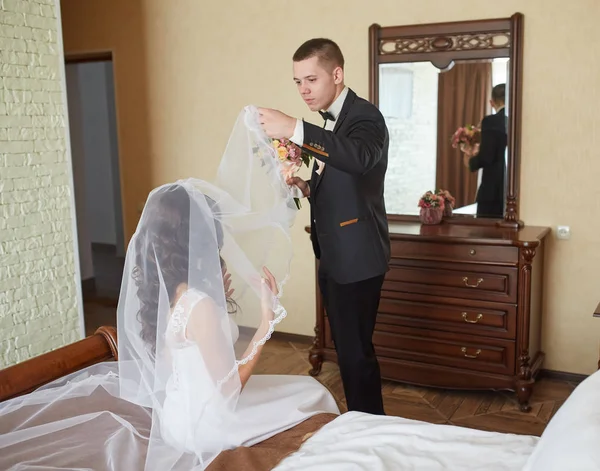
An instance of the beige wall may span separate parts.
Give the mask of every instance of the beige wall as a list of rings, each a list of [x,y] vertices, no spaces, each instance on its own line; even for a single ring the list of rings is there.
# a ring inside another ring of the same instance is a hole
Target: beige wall
[[[4,0],[0,9],[0,150],[0,369],[80,338],[80,290],[76,282],[78,270],[75,256],[71,167],[66,130],[66,101],[63,70],[63,56],[58,6],[53,0],[43,2]]]
[[[600,200],[598,144],[600,77],[600,56],[592,52],[598,48],[597,23],[600,13],[598,0],[579,0],[569,3],[558,0],[506,0],[502,2],[424,0],[417,2],[402,0],[356,0],[324,2],[317,0],[297,2],[232,0],[228,2],[177,1],[177,8],[162,0],[101,1],[63,0],[65,45],[68,53],[114,50],[120,149],[127,234],[134,230],[139,206],[150,187],[185,176],[212,178],[237,113],[247,104],[278,107],[289,113],[319,122],[300,101],[291,78],[291,54],[302,41],[313,36],[330,36],[341,44],[347,60],[347,83],[360,94],[368,96],[368,27],[373,23],[390,25],[505,17],[521,10],[525,15],[525,25],[522,178],[522,216],[528,225],[570,225],[573,233],[571,241],[549,241],[543,346],[547,354],[546,368],[579,373],[592,373],[597,360],[600,323],[590,315],[600,299],[597,271],[600,266],[600,251],[596,243],[600,229]],[[314,315],[314,284],[313,259],[308,238],[303,229],[308,220],[308,208],[305,204],[294,230],[296,252],[291,285],[284,296],[290,314],[281,328],[292,333],[312,334]]]

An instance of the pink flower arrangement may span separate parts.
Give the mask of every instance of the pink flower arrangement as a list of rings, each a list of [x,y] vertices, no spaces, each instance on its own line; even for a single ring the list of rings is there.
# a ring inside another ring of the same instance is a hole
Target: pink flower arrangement
[[[458,128],[453,135],[451,140],[453,148],[459,148],[464,152],[465,148],[472,149],[478,147],[481,141],[481,130],[479,127],[471,125],[466,125],[466,126]]]
[[[445,206],[444,207],[444,217],[451,217],[453,212],[453,208],[455,204],[455,199],[448,190],[438,189],[437,195],[443,198]]]
[[[437,195],[443,197],[445,202],[445,204],[450,204],[448,205],[454,206],[455,202],[455,199],[448,190],[445,190],[439,189],[437,193]]]
[[[308,168],[309,166],[311,156],[307,153],[302,151],[302,149],[291,141],[287,139],[273,139],[272,145],[276,152],[281,165],[281,172],[285,181],[295,175],[299,171],[304,163]],[[294,198],[297,208],[301,209],[299,198]]]
[[[421,198],[418,203],[418,207],[424,209],[433,208],[437,208],[444,209],[445,203],[444,197],[435,193],[431,191],[427,191]]]

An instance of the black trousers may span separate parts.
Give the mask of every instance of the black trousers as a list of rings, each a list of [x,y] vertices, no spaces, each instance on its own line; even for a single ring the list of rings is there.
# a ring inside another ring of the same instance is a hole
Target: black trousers
[[[503,199],[498,201],[483,201],[477,203],[477,217],[492,218],[504,218],[504,203]]]
[[[380,298],[384,275],[351,284],[339,284],[325,274],[319,274],[319,283],[335,346],[348,410],[381,415],[385,415],[382,398],[380,369],[374,350],[372,340]]]

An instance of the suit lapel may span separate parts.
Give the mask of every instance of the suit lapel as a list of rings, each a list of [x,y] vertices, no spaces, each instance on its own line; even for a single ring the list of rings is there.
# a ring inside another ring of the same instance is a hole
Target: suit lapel
[[[336,121],[333,131],[333,133],[337,133],[347,116],[356,98],[356,94],[350,89],[349,89],[341,111]]]
[[[348,89],[348,93],[344,102],[342,108],[334,126],[333,133],[337,134],[343,122],[346,118],[348,114],[350,109],[356,98],[356,94],[350,89]],[[316,177],[315,190],[317,189],[328,166],[326,165],[323,169],[320,175],[316,173],[317,166],[317,162],[315,161],[313,169],[313,175]]]

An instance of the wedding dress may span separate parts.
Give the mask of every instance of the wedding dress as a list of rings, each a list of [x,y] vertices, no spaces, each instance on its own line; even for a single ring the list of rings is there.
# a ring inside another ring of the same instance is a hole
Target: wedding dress
[[[211,399],[212,383],[205,380],[209,375],[202,356],[195,343],[186,338],[185,330],[190,314],[198,303],[208,296],[196,290],[188,290],[181,298],[175,307],[167,328],[167,343],[172,354],[173,372],[166,389],[167,393],[163,408],[162,435],[171,445],[192,453],[198,448],[194,441],[202,440],[204,448],[211,442],[215,442],[217,449],[223,440],[227,449],[231,449],[237,446],[251,446],[293,426],[318,413],[340,413],[332,395],[315,379],[308,376],[286,375],[252,375],[241,393],[233,416],[229,418],[235,425],[227,436],[217,436],[225,419],[225,414],[219,404],[212,404],[209,416],[205,414],[200,418],[202,409]],[[234,343],[239,339],[239,328],[230,315],[229,325]],[[186,407],[188,397],[195,397],[192,408]]]
[[[256,444],[318,413],[340,413],[329,391],[310,376],[252,375],[245,383],[240,373],[254,358],[288,312],[280,302],[289,274],[293,250],[290,231],[297,213],[294,196],[283,179],[279,160],[271,143],[260,127],[256,107],[246,107],[237,118],[214,182],[191,178],[160,186],[150,192],[136,230],[127,249],[117,313],[118,361],[96,365],[51,383],[30,394],[0,404],[0,469],[54,469],[135,470],[205,470],[221,451]],[[262,277],[266,266],[277,281]],[[229,293],[229,275],[234,294]]]

